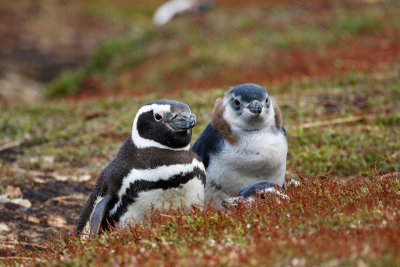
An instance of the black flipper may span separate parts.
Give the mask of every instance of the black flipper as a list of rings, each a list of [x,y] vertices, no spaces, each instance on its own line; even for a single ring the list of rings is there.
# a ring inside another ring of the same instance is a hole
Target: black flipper
[[[284,136],[287,142],[287,135],[286,130],[282,125],[282,128],[280,129]]]
[[[109,204],[111,198],[110,196],[106,196],[105,198],[98,203],[94,209],[90,222],[90,234],[93,235],[97,235],[99,232],[103,219],[105,215],[108,210]]]
[[[213,125],[209,124],[196,141],[192,147],[192,151],[193,151],[199,156],[200,156],[203,162],[206,169],[207,169],[209,164],[210,156],[213,153],[217,153],[221,150],[224,140],[212,126]]]

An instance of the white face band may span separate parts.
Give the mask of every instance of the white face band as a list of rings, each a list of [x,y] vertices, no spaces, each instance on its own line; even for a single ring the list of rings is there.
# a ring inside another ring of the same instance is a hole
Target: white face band
[[[140,108],[135,117],[132,128],[132,140],[136,147],[139,148],[143,148],[154,147],[164,149],[172,150],[176,151],[189,150],[190,146],[190,143],[188,146],[180,148],[172,148],[159,143],[153,140],[144,138],[139,135],[137,128],[137,121],[141,114],[151,111],[153,111],[153,113],[164,112],[171,112],[171,105],[153,104],[151,105],[147,105]]]

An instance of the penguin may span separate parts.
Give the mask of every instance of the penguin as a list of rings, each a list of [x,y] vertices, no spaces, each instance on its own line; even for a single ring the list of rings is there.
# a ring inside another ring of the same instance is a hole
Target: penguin
[[[255,84],[242,84],[232,89],[221,99],[217,99],[211,116],[211,121],[204,130],[194,144],[192,150],[201,157],[205,166],[207,177],[205,191],[205,203],[211,202],[212,207],[219,209],[223,208],[223,200],[228,198],[237,196],[240,190],[244,187],[263,182],[272,183],[284,188],[285,182],[286,161],[288,146],[285,128],[282,123],[282,117],[281,112],[276,102],[263,87]]]
[[[81,213],[76,230],[77,234],[89,234],[94,235],[111,227],[125,227],[132,223],[141,223],[153,210],[181,206],[188,208],[192,205],[202,206],[204,202],[205,169],[201,160],[194,152],[190,151],[190,145],[192,134],[192,129],[196,123],[196,119],[186,104],[171,100],[156,100],[146,104],[138,110],[133,122],[131,135],[124,141],[116,156],[100,174],[92,191]]]

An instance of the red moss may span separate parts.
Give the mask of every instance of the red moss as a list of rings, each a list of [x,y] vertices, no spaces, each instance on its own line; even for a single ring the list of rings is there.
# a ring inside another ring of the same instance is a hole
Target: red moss
[[[83,265],[109,265],[114,263],[125,265],[180,265],[199,264],[204,265],[217,264],[250,265],[271,264],[292,264],[291,260],[298,261],[305,261],[307,265],[319,265],[332,261],[352,263],[363,261],[380,265],[384,262],[394,265],[400,261],[398,254],[400,247],[400,199],[398,190],[400,182],[400,174],[374,175],[370,178],[360,178],[344,181],[325,176],[307,178],[300,174],[301,186],[287,189],[290,200],[281,200],[280,204],[272,200],[267,203],[257,200],[251,207],[240,202],[238,207],[231,209],[227,212],[215,211],[208,207],[201,211],[195,208],[188,212],[173,210],[166,212],[157,212],[149,218],[149,225],[142,227],[134,224],[130,229],[111,232],[102,237],[81,242],[74,237],[66,238],[62,243],[50,242],[47,251],[29,255],[37,265],[44,265],[39,260],[62,262],[77,260]],[[28,263],[29,261],[20,259],[19,263]]]
[[[350,72],[360,72],[367,73],[381,69],[400,60],[400,31],[395,31],[391,37],[384,33],[374,35],[362,36],[342,40],[336,44],[316,49],[298,48],[289,50],[282,50],[278,49],[266,52],[262,61],[266,63],[248,68],[225,66],[205,79],[186,76],[173,72],[163,72],[163,89],[149,86],[145,88],[135,84],[134,88],[118,87],[113,94],[133,96],[140,96],[156,91],[160,96],[178,93],[187,88],[194,90],[206,90],[220,87],[225,88],[235,85],[252,81],[261,84],[295,83],[306,79],[313,80],[345,77]],[[106,90],[87,90],[83,86],[79,94],[68,98],[72,100],[102,97],[109,95]],[[151,65],[144,64],[136,69],[131,75],[131,81],[144,81]]]

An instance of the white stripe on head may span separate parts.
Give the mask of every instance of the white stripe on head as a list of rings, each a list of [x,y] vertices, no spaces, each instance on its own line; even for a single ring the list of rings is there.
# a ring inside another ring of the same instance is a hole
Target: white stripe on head
[[[180,148],[172,148],[159,143],[153,140],[144,138],[139,135],[137,128],[137,121],[141,114],[151,111],[153,111],[153,113],[162,112],[169,112],[171,111],[171,107],[170,105],[160,104],[153,104],[151,105],[146,105],[140,108],[135,117],[132,128],[132,140],[136,147],[139,148],[144,148],[153,147],[177,151],[188,150],[190,149],[190,143],[188,146]]]

